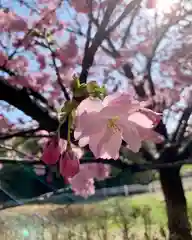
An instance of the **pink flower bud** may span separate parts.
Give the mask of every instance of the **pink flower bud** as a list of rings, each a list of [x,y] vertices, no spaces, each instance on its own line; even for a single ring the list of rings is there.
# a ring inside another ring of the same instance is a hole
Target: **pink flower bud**
[[[80,165],[79,160],[75,154],[75,153],[70,150],[67,150],[62,156],[60,159],[60,173],[64,178],[67,184],[68,182],[68,178],[71,178],[75,176],[79,171]]]
[[[59,159],[60,155],[60,150],[58,138],[54,136],[46,145],[43,151],[42,157],[42,161],[48,165],[52,165],[56,164]]]

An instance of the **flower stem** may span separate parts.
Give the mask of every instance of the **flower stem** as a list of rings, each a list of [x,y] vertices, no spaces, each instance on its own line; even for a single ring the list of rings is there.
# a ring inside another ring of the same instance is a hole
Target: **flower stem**
[[[68,128],[67,143],[67,148],[70,148],[71,146],[71,132],[72,120],[72,116],[71,112],[68,116]]]

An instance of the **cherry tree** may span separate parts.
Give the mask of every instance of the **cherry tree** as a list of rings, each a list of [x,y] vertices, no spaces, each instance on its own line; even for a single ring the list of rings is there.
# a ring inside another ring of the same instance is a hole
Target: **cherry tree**
[[[101,180],[110,177],[112,166],[124,171],[129,170],[141,171],[158,169],[166,204],[170,239],[191,239],[190,226],[187,214],[187,205],[180,175],[181,165],[191,162],[191,127],[190,118],[192,107],[192,91],[191,87],[192,57],[190,50],[192,45],[191,20],[192,7],[189,1],[174,1],[169,4],[164,4],[160,1],[122,0],[73,0],[69,1],[55,0],[45,0],[27,1],[15,0],[13,4],[5,0],[1,4],[0,14],[1,18],[0,23],[1,32],[0,45],[0,105],[1,109],[0,122],[0,130],[1,148],[7,149],[9,153],[15,152],[23,157],[22,163],[36,165],[46,165],[51,169],[56,167],[64,182],[70,184],[75,194],[87,197],[95,193],[94,180]],[[15,143],[19,137],[23,139],[35,139],[36,147],[34,151],[22,152]],[[129,164],[120,158],[121,150],[141,155],[145,162],[141,164],[137,163]],[[14,160],[0,160],[3,165]],[[86,152],[90,152],[92,157],[86,158]],[[24,157],[30,159],[25,162]]]

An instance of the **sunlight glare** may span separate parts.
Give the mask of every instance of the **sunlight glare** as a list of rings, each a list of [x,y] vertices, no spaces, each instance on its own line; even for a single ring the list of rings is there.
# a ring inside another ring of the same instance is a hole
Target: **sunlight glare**
[[[157,0],[157,4],[156,7],[157,11],[162,12],[168,12],[172,9],[171,8],[174,4],[178,3],[178,0]]]

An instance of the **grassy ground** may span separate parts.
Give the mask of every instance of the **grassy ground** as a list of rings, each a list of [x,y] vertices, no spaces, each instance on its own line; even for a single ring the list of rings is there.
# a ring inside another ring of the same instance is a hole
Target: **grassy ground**
[[[192,174],[192,164],[185,164],[187,165],[183,165],[181,168],[181,172],[180,170],[181,173],[181,176],[183,176],[187,173],[191,172]],[[156,171],[154,175],[154,177],[157,181],[159,178],[159,173]]]
[[[167,239],[161,236],[166,233],[166,222],[167,222],[164,204],[162,194],[158,194],[148,194],[131,197],[132,198],[118,197],[109,199],[93,204],[81,204],[65,206],[49,204],[43,205],[27,205],[5,210],[1,212],[0,219],[0,239],[3,240],[16,240],[14,239],[25,240],[22,233],[27,230],[30,236],[29,240],[69,240],[82,239],[86,240],[99,239],[103,240],[124,239],[128,240],[141,239],[152,240],[159,239]],[[186,194],[190,212],[192,212],[192,193],[190,192]],[[94,233],[94,237],[87,236]],[[51,237],[47,237],[48,232]],[[103,236],[98,237],[98,233]],[[126,233],[128,237],[124,237]]]
[[[183,166],[182,166],[181,170],[181,174],[183,174],[187,172],[192,172],[192,164],[187,164]]]

